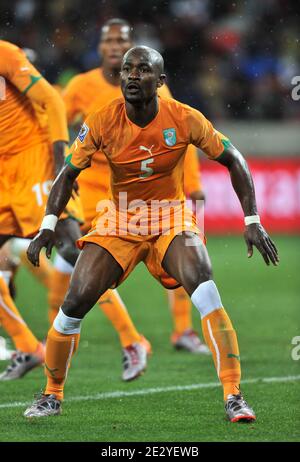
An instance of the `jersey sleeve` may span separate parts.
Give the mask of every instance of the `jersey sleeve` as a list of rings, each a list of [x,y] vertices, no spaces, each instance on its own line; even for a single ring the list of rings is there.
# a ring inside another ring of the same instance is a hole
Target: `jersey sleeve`
[[[67,116],[68,124],[71,125],[77,123],[80,117],[82,123],[82,117],[78,102],[79,87],[78,82],[79,76],[75,76],[69,81],[67,85],[62,92],[62,96],[65,104]]]
[[[207,120],[203,114],[195,109],[188,107],[187,114],[188,138],[189,143],[190,143],[201,149],[210,159],[215,159],[219,157],[230,144],[230,140],[224,135],[220,132],[215,129],[209,120]]]
[[[187,149],[184,164],[184,190],[187,197],[192,193],[197,192],[202,190],[199,165],[199,161],[196,147],[190,144]]]
[[[51,142],[60,140],[68,142],[68,134],[64,104],[60,96],[42,76],[34,66],[30,63],[25,54],[21,49],[14,45],[9,43],[1,43],[0,48],[0,73],[12,83],[20,92],[31,100],[38,116],[44,112],[47,116],[47,121],[49,128],[49,134]]]
[[[50,85],[46,79],[41,78],[33,87],[29,89],[27,95],[30,100],[34,103],[35,107],[40,106],[41,110],[46,113],[49,130],[49,136],[52,143],[59,140],[68,142],[69,140],[65,108],[62,98],[57,91]]]
[[[0,49],[1,55],[0,66],[0,70],[1,74],[11,82],[21,93],[26,94],[32,86],[34,86],[42,77],[36,68],[30,63],[25,54],[21,49],[14,45],[10,44],[10,46],[2,46]]]
[[[99,113],[94,113],[89,116],[83,124],[76,139],[75,140],[70,149],[70,152],[66,159],[66,163],[72,168],[77,171],[79,171],[89,167],[93,156],[100,148],[101,144],[101,123]]]

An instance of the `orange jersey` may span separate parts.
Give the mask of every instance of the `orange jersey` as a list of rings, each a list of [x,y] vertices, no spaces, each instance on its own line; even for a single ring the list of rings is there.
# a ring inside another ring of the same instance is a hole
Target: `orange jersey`
[[[8,42],[0,40],[0,74],[1,78],[0,121],[1,136],[0,141],[0,154],[10,155],[18,153],[45,142],[53,142],[59,140],[68,141],[68,136],[64,105],[58,94],[51,86],[30,63],[21,49]]]
[[[64,90],[62,95],[65,103],[68,122],[70,124],[82,123],[88,115],[106,105],[117,98],[122,97],[121,86],[115,86],[111,84],[105,79],[101,68],[97,68],[92,70],[78,75],[72,78]],[[86,230],[90,227],[91,222],[95,215],[96,209],[96,205],[99,200],[107,197],[109,192],[110,178],[110,170],[105,156],[100,150],[93,156],[92,163],[92,168],[83,171],[79,178],[78,182],[80,187],[80,196],[82,200],[86,222]],[[165,85],[159,89],[160,96],[167,97],[171,96],[169,88]]]
[[[20,152],[47,140],[48,139],[47,130],[42,128],[38,122],[33,105],[26,94],[31,85],[41,78],[41,76],[34,67],[30,64],[22,50],[16,46],[6,41],[0,40],[0,72],[3,94],[0,103],[0,154],[14,154]]]
[[[124,98],[119,98],[88,117],[71,148],[71,153],[67,160],[72,167],[81,170],[90,166],[94,155],[100,150],[105,154],[111,169],[111,196],[118,209],[119,193],[127,192],[127,203],[140,199],[149,204],[154,200],[184,201],[185,197],[183,189],[184,161],[186,151],[189,144],[193,144],[203,150],[209,158],[215,159],[222,153],[228,140],[224,135],[214,129],[211,123],[198,111],[173,99],[159,98],[159,111],[155,118],[144,128],[139,127],[129,120],[126,113]]]
[[[190,144],[187,149],[184,165],[184,191],[187,197],[191,195],[189,194],[196,192],[201,191],[202,187],[201,184],[201,180],[199,168],[199,162],[197,150],[194,145]]]
[[[120,86],[115,86],[111,84],[105,79],[101,68],[97,68],[90,71],[75,76],[68,84],[63,93],[63,97],[66,108],[68,123],[70,124],[81,123],[88,115],[117,98],[121,96],[121,91]],[[105,157],[102,152],[98,152],[93,158],[92,168],[84,171],[79,180],[79,185],[82,191],[82,201],[85,208],[85,202],[89,200],[89,192],[85,198],[85,185],[92,186],[97,185],[100,192],[101,196],[106,197],[109,188],[110,176],[109,168]],[[87,210],[87,215],[91,214]],[[95,212],[94,206],[92,211]],[[90,217],[86,218],[90,221]]]
[[[67,123],[64,104],[61,97],[30,63],[21,49],[11,43],[0,40],[0,88],[1,92],[0,105],[0,167],[1,171],[0,192],[0,227],[4,234],[26,237],[37,232],[41,223],[48,193],[54,177],[54,158],[51,143],[59,140],[68,142]],[[78,208],[71,199],[70,213],[75,214]],[[64,213],[63,218],[70,215]],[[78,220],[82,222],[82,214]]]
[[[194,145],[190,144],[187,149],[185,158],[184,167],[184,191],[187,197],[194,192],[201,191],[202,187],[201,182],[199,167],[199,161],[197,151],[197,149]],[[164,98],[173,98],[171,93],[167,85],[164,85],[158,89],[158,95]]]
[[[68,123],[73,124],[77,122],[82,122],[90,113],[94,112],[114,99],[122,96],[120,86],[115,86],[111,84],[105,79],[101,68],[97,68],[73,77],[66,87],[63,92],[63,98],[65,103],[67,114]]]
[[[109,104],[113,100],[122,96],[120,85],[116,86],[109,83],[103,75],[103,72],[101,68],[97,68],[78,75],[72,78],[66,87],[63,92],[63,97],[66,107],[68,123],[73,125],[77,122],[81,122],[86,119],[89,114],[98,110],[105,105]],[[163,97],[172,97],[168,88],[165,85],[158,90],[158,94]]]
[[[89,115],[117,98],[122,97],[120,85],[116,86],[111,84],[105,79],[101,68],[97,68],[84,73],[80,74],[71,79],[63,93],[63,97],[66,107],[68,124],[82,123]],[[79,183],[97,184],[106,196],[109,186],[109,170],[105,156],[102,152],[98,152],[93,157],[92,163],[93,168],[86,171],[80,176]],[[163,86],[159,91],[159,95],[168,97],[170,93],[167,87]]]

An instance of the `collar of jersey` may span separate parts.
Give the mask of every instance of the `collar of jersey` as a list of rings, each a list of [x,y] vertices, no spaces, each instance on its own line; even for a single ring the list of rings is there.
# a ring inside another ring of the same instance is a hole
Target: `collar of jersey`
[[[149,128],[157,119],[160,113],[161,107],[161,103],[159,94],[158,97],[158,111],[156,115],[145,127],[141,127],[138,125],[132,122],[127,115],[126,109],[125,102],[124,103],[125,116],[128,123],[139,130],[144,130]]]

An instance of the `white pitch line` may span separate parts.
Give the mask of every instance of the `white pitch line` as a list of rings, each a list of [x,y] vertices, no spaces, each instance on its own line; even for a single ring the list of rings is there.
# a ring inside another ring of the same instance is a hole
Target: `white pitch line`
[[[218,382],[210,382],[208,383],[201,383],[188,385],[148,388],[130,391],[120,391],[99,393],[94,395],[79,396],[75,396],[65,399],[64,402],[84,401],[93,400],[102,400],[119,398],[140,396],[161,393],[180,391],[188,391],[219,387],[222,385]],[[296,381],[300,381],[300,374],[295,376],[271,377],[257,378],[242,380],[240,384],[274,383]],[[30,402],[14,402],[10,403],[6,403],[0,404],[0,409],[7,408],[24,407],[32,403]]]

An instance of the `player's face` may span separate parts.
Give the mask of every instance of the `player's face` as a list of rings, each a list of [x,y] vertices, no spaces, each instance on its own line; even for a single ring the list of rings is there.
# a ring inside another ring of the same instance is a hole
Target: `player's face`
[[[138,104],[149,101],[155,96],[160,79],[156,68],[152,63],[147,54],[131,53],[122,64],[121,75],[121,88],[125,100],[133,104]]]
[[[102,30],[102,37],[99,46],[99,50],[102,57],[103,66],[107,66],[111,68],[120,69],[121,67],[122,59],[125,53],[132,47],[132,43],[130,39],[130,31],[128,26],[123,25],[115,25],[111,26],[108,26]]]

